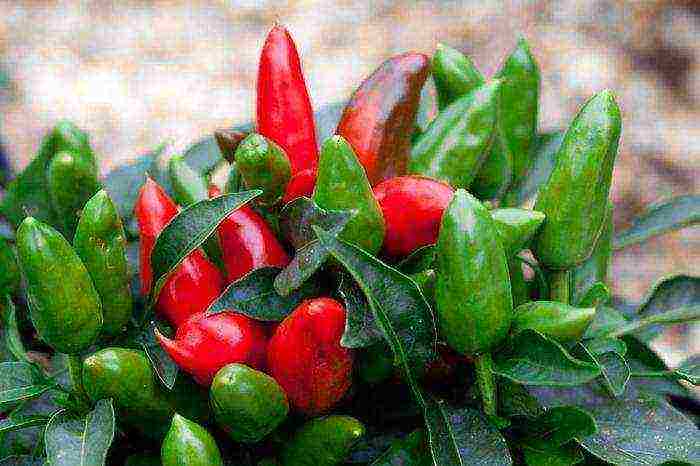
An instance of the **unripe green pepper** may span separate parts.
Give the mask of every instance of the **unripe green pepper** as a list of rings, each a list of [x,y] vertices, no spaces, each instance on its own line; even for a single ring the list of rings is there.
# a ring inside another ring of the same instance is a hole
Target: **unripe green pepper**
[[[101,299],[103,320],[102,333],[113,337],[123,331],[132,315],[132,300],[126,252],[126,239],[124,229],[116,207],[105,190],[100,190],[85,205],[77,227],[73,243],[76,252],[83,262]]]
[[[161,448],[161,461],[163,466],[224,466],[221,454],[213,436],[204,428],[196,423],[186,419],[178,414],[175,414]]]
[[[73,235],[82,209],[87,200],[95,194],[100,188],[98,177],[97,163],[91,153],[86,153],[63,151],[56,154],[49,163],[47,170],[47,179],[48,189],[52,205],[63,233],[69,237]]]
[[[455,188],[468,188],[477,173],[490,149],[496,123],[497,105],[502,81],[494,80],[479,87],[451,104],[440,113],[413,145],[409,170],[413,174],[425,175],[448,183]]]
[[[257,200],[262,203],[268,205],[276,205],[282,198],[291,177],[291,163],[282,148],[272,141],[259,134],[251,134],[244,139],[238,147],[235,154],[236,166],[246,186],[250,189],[260,189],[264,192]]]
[[[77,254],[63,236],[51,227],[31,217],[27,217],[22,223],[17,232],[17,247],[19,263],[27,285],[27,298],[29,303],[31,319],[40,338],[57,351],[68,354],[76,354],[88,348],[99,335],[103,322],[100,299],[87,270]]]
[[[608,274],[612,257],[612,242],[614,233],[613,218],[613,207],[612,202],[609,202],[603,228],[590,257],[580,265],[571,271],[571,299],[573,303],[578,305],[596,283],[606,284],[608,281]]]
[[[594,96],[585,104],[568,129],[558,153],[555,166],[546,184],[540,190],[534,209],[544,213],[547,219],[535,240],[533,251],[540,262],[550,269],[565,270],[580,264],[590,256],[602,229],[607,209],[612,173],[621,131],[621,118],[619,109],[611,91],[605,90]]]
[[[495,200],[500,198],[504,195],[511,184],[513,175],[513,159],[514,157],[508,148],[504,138],[500,123],[498,123],[495,132],[494,140],[490,151],[473,181],[469,190],[481,199]]]
[[[540,212],[528,209],[514,208],[500,208],[491,211],[498,233],[508,257],[514,256],[528,245],[530,241],[541,226],[545,219],[545,215]]]
[[[578,308],[563,303],[551,301],[533,301],[521,305],[516,308],[513,323],[513,331],[517,332],[527,329],[537,330],[559,341],[576,341],[580,340],[595,316],[595,308]]]
[[[285,466],[334,466],[343,463],[353,446],[365,433],[365,428],[357,419],[347,416],[332,415],[325,417],[313,419],[304,424],[284,447],[280,455],[281,463]]]
[[[438,99],[439,108],[443,109],[456,100],[484,83],[484,79],[482,75],[470,58],[455,49],[443,44],[438,44],[432,60],[432,75],[435,83]]]
[[[458,190],[443,217],[437,244],[437,279],[435,297],[441,335],[455,351],[470,356],[489,351],[505,337],[510,327],[512,316],[512,296],[505,251],[498,237],[497,229],[489,212],[479,201],[464,190]]]
[[[20,273],[15,253],[9,243],[4,238],[0,238],[0,295],[11,294],[17,290],[20,284]]]
[[[364,170],[347,141],[340,136],[334,136],[323,143],[320,155],[317,180],[313,198],[319,207],[330,210],[356,210],[355,215],[350,219],[340,235],[341,238],[358,246],[371,253],[375,253],[381,248],[385,233],[385,225],[383,215],[368,180]]]
[[[212,383],[210,390],[210,397],[211,403],[217,423],[237,442],[252,443],[260,441],[273,431],[286,417],[289,411],[289,405],[285,392],[273,378],[262,372],[250,368],[241,364],[230,364],[218,371]]]

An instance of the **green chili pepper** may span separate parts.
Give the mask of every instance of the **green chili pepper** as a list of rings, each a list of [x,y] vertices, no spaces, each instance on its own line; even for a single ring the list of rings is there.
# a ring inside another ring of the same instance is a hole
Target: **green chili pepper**
[[[0,295],[12,294],[19,288],[20,282],[20,274],[15,253],[9,243],[4,238],[0,238]]]
[[[579,341],[595,316],[595,308],[578,308],[563,303],[551,301],[532,301],[519,306],[515,311],[515,316],[513,322],[513,331],[517,332],[527,329],[537,330],[560,341]]]
[[[513,176],[513,156],[505,142],[500,122],[497,125],[496,132],[490,152],[483,163],[472,183],[469,190],[482,199],[499,199],[504,195],[511,184]]]
[[[580,264],[590,256],[602,229],[607,209],[610,185],[621,129],[620,111],[611,92],[607,90],[596,95],[585,104],[568,129],[558,153],[554,169],[545,185],[540,189],[535,209],[544,213],[547,219],[534,242],[534,252],[540,262],[551,269],[565,270]]]
[[[590,257],[580,265],[571,271],[571,301],[578,305],[594,286],[599,283],[606,284],[608,280],[608,274],[612,257],[612,243],[614,232],[613,221],[612,217],[613,213],[613,207],[612,202],[608,202],[603,228]]]
[[[250,189],[260,189],[264,192],[257,200],[267,205],[275,205],[281,200],[291,177],[291,165],[288,158],[283,149],[272,141],[259,134],[251,134],[242,141],[235,152],[236,166],[246,186]]]
[[[458,190],[443,216],[437,244],[437,279],[435,296],[440,326],[441,335],[454,350],[465,355],[473,355],[488,351],[500,342],[507,334],[512,318],[512,296],[505,251],[499,239],[495,224],[486,208],[475,198],[463,190]]]
[[[126,252],[126,239],[124,229],[116,207],[105,191],[101,190],[88,201],[84,208],[76,230],[74,241],[75,251],[82,260],[89,273],[95,288],[101,298],[103,319],[102,333],[113,337],[123,331],[132,315],[132,300]]]
[[[464,55],[455,49],[443,44],[438,44],[437,48],[432,60],[432,74],[435,84],[437,92],[439,108],[443,109],[462,96],[470,92],[484,83],[484,79],[481,73],[476,67],[470,58]]]
[[[454,102],[441,112],[417,140],[412,149],[409,172],[427,176],[447,182],[455,188],[467,188],[475,177],[490,148],[496,123],[497,103],[502,81],[495,80],[481,86]]]
[[[210,399],[217,423],[237,442],[253,443],[261,440],[273,431],[286,417],[289,411],[289,405],[285,392],[275,380],[268,375],[241,364],[230,364],[218,371],[211,386],[210,393]]]
[[[364,170],[347,141],[340,136],[335,136],[325,141],[321,149],[318,170],[317,180],[313,198],[320,208],[332,210],[355,210],[355,214],[349,221],[340,235],[342,239],[357,245],[371,253],[375,253],[380,249],[383,242],[385,231],[385,225],[383,215],[376,200]]]
[[[64,151],[56,154],[48,165],[47,174],[48,189],[53,208],[57,215],[58,222],[61,226],[62,232],[69,237],[73,235],[82,209],[86,201],[100,189],[96,162],[91,153],[84,153]]]
[[[163,442],[161,450],[161,460],[163,466],[224,466],[221,454],[213,436],[204,428],[196,423],[186,419],[178,414],[175,414],[167,434]]]
[[[492,218],[494,219],[497,230],[507,255],[510,257],[515,255],[527,246],[546,218],[543,213],[533,210],[517,208],[503,208],[501,209],[495,209],[491,211]]]
[[[27,285],[27,294],[32,322],[40,338],[57,351],[68,354],[75,354],[84,350],[92,344],[99,334],[103,323],[100,299],[87,270],[77,254],[63,236],[51,227],[31,217],[27,217],[22,223],[17,232],[17,246],[19,263]]]
[[[357,419],[347,416],[332,415],[325,417],[313,419],[304,424],[284,447],[281,453],[281,463],[285,466],[333,466],[343,463],[353,445],[365,434],[365,428]]]

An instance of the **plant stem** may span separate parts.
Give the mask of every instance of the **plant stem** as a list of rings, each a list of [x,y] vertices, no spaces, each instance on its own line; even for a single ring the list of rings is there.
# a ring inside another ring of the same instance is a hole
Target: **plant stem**
[[[558,270],[550,272],[550,298],[552,301],[556,301],[568,304],[570,303],[570,270]]]
[[[484,412],[489,416],[495,416],[497,412],[497,392],[493,370],[493,360],[490,353],[485,353],[476,358],[475,363],[477,382],[481,393]]]
[[[77,398],[84,402],[88,399],[82,383],[82,361],[79,355],[67,355],[67,362],[69,375],[73,391]]]

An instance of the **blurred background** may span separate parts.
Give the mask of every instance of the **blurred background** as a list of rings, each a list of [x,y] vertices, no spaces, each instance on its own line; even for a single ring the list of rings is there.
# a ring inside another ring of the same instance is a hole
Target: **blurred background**
[[[521,34],[527,38],[540,65],[542,76],[540,124],[543,130],[565,128],[579,106],[594,92],[609,87],[617,92],[625,123],[613,190],[616,228],[623,228],[649,204],[675,195],[700,192],[700,1],[660,0],[443,1],[425,2],[387,0],[370,2],[305,0],[282,2],[259,0],[215,1],[50,1],[0,0],[0,139],[15,170],[24,167],[37,150],[41,136],[59,119],[69,118],[90,133],[104,173],[166,141],[175,153],[211,131],[253,118],[258,54],[267,31],[276,20],[286,25],[297,41],[314,107],[346,99],[365,76],[390,55],[410,50],[432,53],[439,41],[468,53],[487,76],[496,71]],[[615,292],[637,303],[659,277],[673,273],[700,275],[700,228],[696,226],[617,253],[612,267]],[[672,364],[700,348],[699,327],[669,334],[657,342]]]

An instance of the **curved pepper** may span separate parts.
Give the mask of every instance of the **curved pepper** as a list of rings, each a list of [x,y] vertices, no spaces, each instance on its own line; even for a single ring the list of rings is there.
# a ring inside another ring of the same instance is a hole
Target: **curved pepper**
[[[249,206],[243,206],[235,211],[222,222],[218,229],[219,239],[222,247],[223,257],[227,272],[227,282],[233,282],[251,271],[260,268],[270,266],[283,268],[288,264],[290,259],[265,219]],[[212,185],[209,189],[210,196],[214,197],[220,194],[219,189]]]
[[[203,427],[175,413],[167,434],[162,444],[161,451],[161,461],[163,466],[178,466],[182,465],[195,466],[223,466],[224,464],[221,454],[213,436]]]
[[[385,233],[385,222],[381,211],[368,180],[364,170],[347,141],[340,136],[335,136],[325,141],[322,147],[317,181],[313,196],[313,200],[323,209],[334,210],[355,210],[355,214],[348,222],[340,235],[341,238],[355,244],[371,253],[377,252],[381,247]]]
[[[6,294],[12,294],[19,288],[21,277],[15,253],[9,243],[4,238],[0,238],[0,293],[3,297]]]
[[[297,431],[289,442],[284,447],[281,453],[281,463],[285,466],[335,466],[343,463],[353,447],[365,434],[365,429],[362,423],[353,417],[347,416],[332,415],[325,417],[319,418],[308,421]]]
[[[238,147],[235,154],[236,166],[244,182],[249,189],[260,189],[264,192],[257,200],[267,205],[274,205],[281,199],[285,192],[291,176],[291,166],[282,148],[273,142],[258,134],[251,134],[242,141]]]
[[[132,314],[132,300],[126,252],[126,239],[124,229],[116,207],[105,191],[101,190],[90,199],[85,206],[78,224],[73,242],[75,250],[83,262],[101,299],[103,319],[102,333],[113,337],[123,331]]]
[[[545,220],[545,215],[540,212],[528,209],[514,208],[502,208],[492,210],[491,215],[495,222],[499,236],[504,247],[507,256],[511,257],[517,254],[529,244],[531,240]]]
[[[155,309],[177,327],[193,315],[205,311],[213,300],[218,297],[223,287],[223,279],[218,269],[206,258],[201,250],[195,250],[183,261],[167,280],[158,298]],[[157,237],[163,229],[178,213],[177,207],[159,185],[148,177],[139,194],[135,207],[135,214],[138,220],[140,236],[140,265],[142,290],[145,295],[149,292],[152,284],[152,273],[150,263],[150,256]]]
[[[75,230],[81,210],[87,200],[95,194],[99,189],[97,165],[91,152],[72,152],[64,151],[56,154],[48,165],[47,172],[47,179],[48,189],[53,208],[57,216],[58,221],[62,226],[61,230],[67,236],[72,236]]]
[[[566,270],[581,263],[590,256],[602,229],[606,213],[613,168],[617,152],[621,129],[620,111],[611,91],[607,90],[596,95],[585,104],[568,129],[557,155],[555,166],[548,180],[540,189],[534,209],[544,213],[547,219],[534,242],[533,252],[541,263],[551,269]]]
[[[516,308],[513,323],[513,332],[529,329],[537,330],[560,341],[579,341],[592,321],[595,315],[595,308],[579,308],[558,302],[542,301],[535,301],[526,303]]]
[[[372,185],[392,177],[405,174],[408,166],[412,134],[420,101],[420,94],[429,72],[429,60],[426,55],[417,53],[407,53],[393,57],[386,61],[366,79],[354,93],[343,112],[336,133],[344,137],[352,146]]]
[[[277,327],[269,343],[268,350],[268,365],[270,373],[285,390],[293,406],[308,415],[318,414],[327,411],[341,399],[351,385],[353,359],[351,350],[340,346],[340,340],[344,331],[346,314],[342,304],[330,298],[316,298],[302,303]]]
[[[453,103],[440,113],[413,145],[409,172],[427,176],[446,182],[455,188],[468,188],[486,157],[491,146],[496,122],[498,96],[500,92],[501,81],[495,80],[481,86]]]
[[[318,160],[318,149],[312,108],[296,47],[288,31],[280,25],[275,25],[269,32],[261,53],[258,73],[257,90],[257,131],[281,146],[289,158],[293,180],[299,173],[306,173],[288,187],[289,194],[284,197],[286,201],[302,195],[310,195],[313,190]]]
[[[241,364],[230,364],[218,371],[212,383],[210,394],[211,403],[217,423],[228,433],[235,442],[254,443],[260,441],[277,428],[285,419],[289,411],[289,405],[285,392],[272,377]]]
[[[498,238],[496,228],[489,212],[478,200],[463,190],[458,190],[443,217],[437,245],[437,279],[435,296],[441,334],[451,348],[464,355],[473,355],[490,350],[506,336],[512,319],[512,296],[505,251]]]
[[[593,286],[597,283],[607,284],[612,255],[612,243],[614,234],[613,215],[613,204],[609,201],[602,231],[590,257],[580,265],[572,270],[571,277],[572,284],[571,295],[572,303],[579,304]]]
[[[79,257],[63,236],[51,227],[31,217],[27,217],[18,228],[16,241],[19,263],[27,285],[26,295],[29,303],[31,319],[40,338],[57,351],[68,354],[76,354],[88,348],[99,335],[103,322],[100,299],[88,272]]]
[[[454,191],[449,185],[429,178],[417,176],[401,176],[386,180],[374,186],[374,194],[382,211],[386,225],[386,235],[384,239],[383,250],[389,255],[395,257],[404,257],[420,247],[432,244],[436,242],[443,212],[453,197]]]

